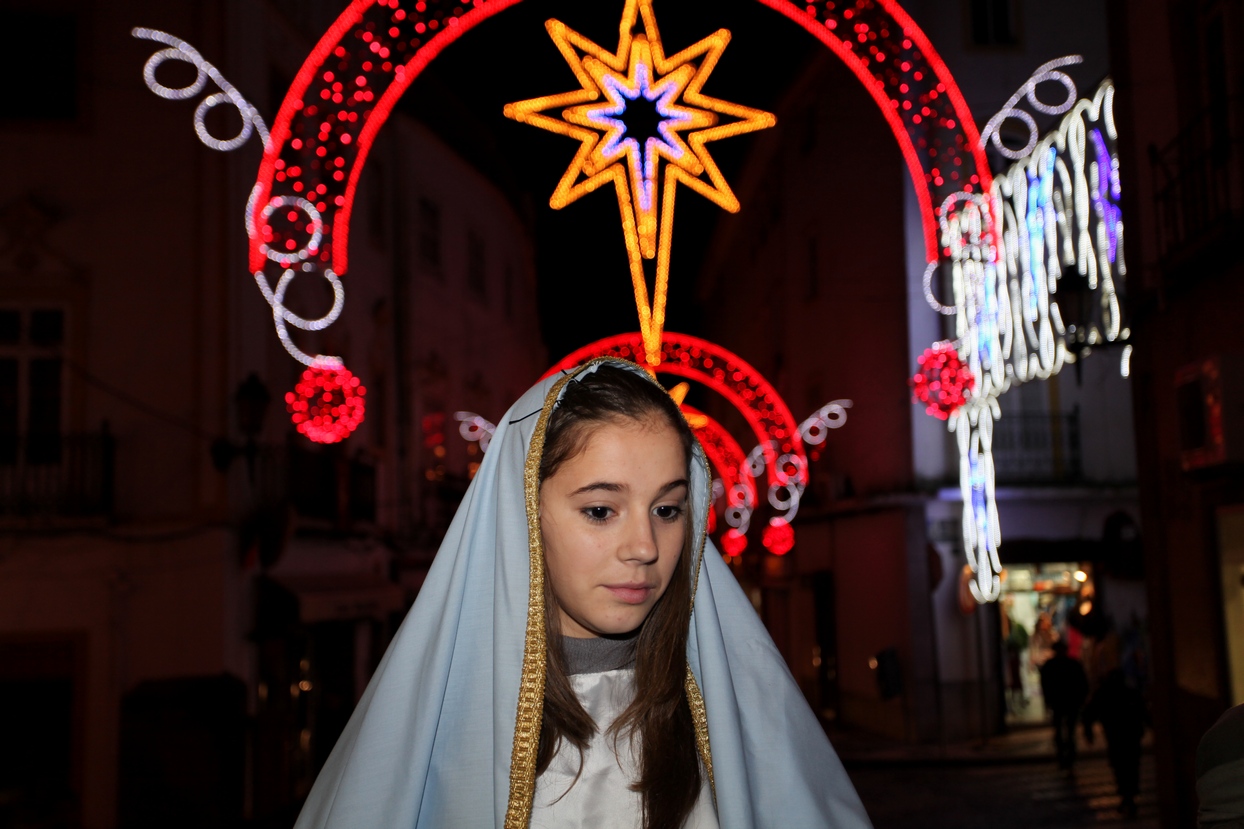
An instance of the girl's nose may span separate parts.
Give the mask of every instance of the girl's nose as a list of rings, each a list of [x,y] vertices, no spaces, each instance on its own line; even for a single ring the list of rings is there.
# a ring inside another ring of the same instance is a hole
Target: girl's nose
[[[623,560],[647,564],[656,561],[659,553],[654,528],[646,510],[637,512],[627,520],[625,533],[620,551]]]

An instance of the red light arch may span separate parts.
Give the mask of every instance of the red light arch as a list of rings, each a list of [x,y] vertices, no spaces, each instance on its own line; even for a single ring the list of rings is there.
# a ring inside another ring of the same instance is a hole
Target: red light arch
[[[654,372],[672,375],[704,384],[730,401],[746,419],[760,444],[774,443],[775,448],[783,454],[805,455],[798,424],[786,404],[771,384],[744,360],[721,346],[701,338],[667,331],[662,336],[661,363],[653,368]],[[545,376],[573,367],[596,357],[611,356],[642,362],[644,352],[641,333],[635,332],[605,338],[570,353],[546,372]]]
[[[402,94],[440,51],[482,21],[506,9],[518,0],[354,0],[317,43],[295,78],[274,121],[248,212],[251,271],[269,267],[268,250],[307,250],[305,225],[273,228],[264,214],[275,198],[306,198],[322,215],[322,236],[309,255],[341,276],[347,272],[349,225],[355,190],[373,140]],[[797,4],[787,0],[757,0],[801,26],[836,54],[869,91],[893,131],[907,164],[921,208],[927,260],[938,260],[937,213],[946,197],[958,191],[987,193],[992,179],[972,116],[951,74],[923,32],[895,0],[823,0]]]
[[[692,424],[693,430],[723,487],[723,508],[729,528],[723,535],[732,536],[730,541],[723,540],[723,547],[729,555],[738,556],[746,547],[745,532],[750,521],[750,515],[757,502],[755,480],[742,470],[747,456],[731,434],[713,418],[685,404],[681,407]],[[708,531],[715,532],[715,512],[710,509]]]
[[[662,337],[660,363],[651,369],[658,374],[667,374],[701,383],[723,396],[742,414],[755,435],[758,445],[763,448],[768,501],[774,504],[773,493],[789,486],[806,485],[808,462],[799,427],[787,405],[771,384],[746,361],[721,346],[698,337],[666,331]],[[635,332],[605,338],[570,353],[546,372],[545,376],[568,369],[597,357],[612,356],[643,363],[645,352],[641,333]],[[772,552],[784,554],[794,539],[784,528],[788,526],[786,518],[779,516],[770,520],[771,526],[782,525],[771,531],[766,527],[765,544]],[[733,542],[737,549],[734,554],[742,551],[745,541],[738,539]],[[752,490],[753,504],[757,497]]]

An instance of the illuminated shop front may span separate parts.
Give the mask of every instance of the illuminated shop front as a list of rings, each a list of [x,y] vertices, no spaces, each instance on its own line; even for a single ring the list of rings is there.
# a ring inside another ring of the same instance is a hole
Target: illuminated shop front
[[[1004,670],[1008,724],[1042,722],[1047,714],[1041,693],[1039,667],[1053,655],[1053,644],[1058,641],[1066,642],[1069,656],[1085,661],[1094,649],[1085,634],[1093,615],[1096,592],[1091,565],[1073,561],[1008,566],[1003,572],[1002,586],[1001,640],[1005,651]]]

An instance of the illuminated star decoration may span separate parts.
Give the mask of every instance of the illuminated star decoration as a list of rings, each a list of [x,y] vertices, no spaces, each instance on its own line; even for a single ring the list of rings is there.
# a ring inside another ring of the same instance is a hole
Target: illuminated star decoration
[[[616,189],[647,364],[660,364],[661,337],[664,325],[676,186],[680,181],[726,210],[737,213],[740,204],[705,147],[708,142],[773,126],[776,122],[773,114],[706,96],[701,90],[730,40],[730,31],[722,29],[667,59],[659,36],[651,0],[626,0],[617,52],[612,54],[555,19],[546,23],[550,35],[583,88],[509,104],[503,109],[506,117],[580,140],[581,146],[549,201],[556,210],[611,181]],[[642,260],[656,258],[655,290],[650,303]],[[632,33],[641,16],[643,33]],[[640,129],[640,118],[653,122]]]
[[[669,395],[682,412],[689,425],[693,430],[704,428],[708,422],[708,417],[702,414],[687,411],[683,409],[683,405],[690,388],[689,384],[685,382],[681,382],[669,390]]]

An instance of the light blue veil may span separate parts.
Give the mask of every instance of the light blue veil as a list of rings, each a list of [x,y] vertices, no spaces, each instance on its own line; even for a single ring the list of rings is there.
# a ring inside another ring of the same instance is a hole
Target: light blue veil
[[[515,733],[531,734],[530,715],[520,712],[520,688],[526,692],[535,658],[540,664],[540,688],[543,682],[543,621],[536,642],[529,635],[528,614],[532,572],[528,514],[539,502],[531,499],[529,449],[538,468],[545,421],[566,383],[607,361],[643,373],[639,367],[621,360],[598,361],[537,383],[502,418],[482,463],[455,516],[416,601],[396,635],[312,789],[295,829],[442,829],[446,827],[501,827],[515,824],[513,801],[530,800],[530,781],[510,780],[516,753],[524,752]],[[691,478],[693,522],[698,573],[687,658],[703,699],[718,818],[723,829],[754,827],[871,829],[866,814],[841,764],[748,599],[704,533],[710,481],[707,462],[697,444]]]

